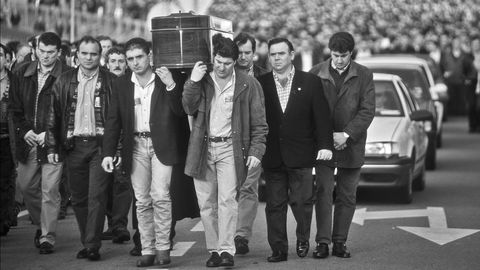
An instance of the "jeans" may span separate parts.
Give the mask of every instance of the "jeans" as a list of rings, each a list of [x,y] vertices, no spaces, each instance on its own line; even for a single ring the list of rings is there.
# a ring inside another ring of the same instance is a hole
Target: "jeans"
[[[219,252],[217,253],[227,252],[233,256],[236,251],[234,241],[234,235],[236,231],[238,208],[238,204],[236,200],[237,190],[237,181],[232,143],[230,139],[228,142],[209,143],[208,149],[207,170],[205,179],[194,179],[195,186],[200,212],[201,218],[205,231],[207,249],[211,252]]]
[[[252,230],[253,224],[257,214],[258,204],[258,190],[259,180],[262,170],[261,166],[257,166],[249,170],[248,171],[246,179],[242,186],[240,187],[240,191],[238,205],[238,214],[237,229],[236,234],[245,238],[250,239],[252,234]]]

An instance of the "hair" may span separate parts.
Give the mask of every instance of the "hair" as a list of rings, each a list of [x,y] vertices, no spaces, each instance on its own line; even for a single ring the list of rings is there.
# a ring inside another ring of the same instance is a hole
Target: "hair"
[[[42,34],[41,34],[38,39],[38,44],[42,43],[45,45],[52,45],[56,46],[57,50],[60,50],[61,48],[61,40],[59,36],[55,33],[51,32],[46,32]]]
[[[238,34],[233,41],[238,46],[246,44],[249,40],[251,42],[252,46],[252,52],[255,53],[256,49],[256,41],[254,37],[247,33],[243,32],[242,32]]]
[[[136,49],[140,49],[144,51],[147,55],[150,53],[150,47],[148,43],[145,39],[141,38],[132,38],[125,43],[125,52],[131,50]]]
[[[28,37],[27,43],[31,43],[33,49],[36,49],[37,43],[37,36],[33,36],[29,38]]]
[[[97,39],[99,42],[104,40],[108,40],[112,42],[112,45],[114,45],[114,43],[115,43],[113,39],[108,36],[102,35],[101,35],[97,37]]]
[[[110,55],[114,54],[118,54],[121,55],[126,56],[125,51],[121,48],[115,46],[113,47],[106,52],[105,57],[106,62],[110,61],[109,60]]]
[[[346,32],[338,32],[334,34],[333,34],[329,40],[328,47],[330,51],[334,51],[342,53],[349,52],[353,52],[355,46],[355,42],[353,37],[350,33]]]
[[[212,39],[213,47],[213,54],[214,56],[218,55],[222,57],[228,58],[232,58],[235,62],[238,58],[239,54],[238,46],[230,39],[222,36],[223,35],[219,33],[214,35]]]
[[[77,53],[79,49],[81,44],[84,43],[92,43],[97,44],[99,51],[100,56],[102,52],[102,47],[99,41],[93,37],[88,35],[86,36],[84,36],[78,41],[77,46]]]
[[[6,57],[6,55],[10,55],[11,60],[13,58],[12,55],[13,57],[11,50],[5,45],[1,43],[0,42],[0,47],[2,48],[5,55]]]
[[[268,46],[269,51],[271,47],[271,46],[277,44],[282,43],[286,43],[288,45],[289,49],[290,52],[294,51],[294,48],[292,44],[288,39],[279,37],[281,38],[274,38],[270,40],[269,39]]]

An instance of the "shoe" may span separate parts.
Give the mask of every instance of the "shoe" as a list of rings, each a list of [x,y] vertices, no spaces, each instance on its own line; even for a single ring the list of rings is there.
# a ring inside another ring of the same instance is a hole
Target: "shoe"
[[[219,265],[219,266],[226,267],[230,267],[234,266],[234,259],[232,255],[227,252],[222,252],[220,256],[221,257],[221,261]]]
[[[36,248],[40,248],[40,239],[42,232],[40,229],[37,229],[34,237],[34,244]]]
[[[118,244],[123,244],[123,242],[131,240],[130,239],[130,234],[128,230],[124,228],[122,228],[114,231],[113,234],[112,242]]]
[[[239,254],[243,255],[248,253],[249,252],[248,241],[245,237],[240,236],[236,236],[234,239],[236,250],[236,254]]]
[[[94,248],[91,248],[87,249],[87,256],[88,260],[93,261],[98,261],[100,258],[101,257],[98,249]]]
[[[101,240],[112,240],[113,238],[113,233],[111,229],[109,227],[107,230],[103,232],[101,236]]]
[[[302,258],[306,256],[308,254],[309,248],[309,242],[307,241],[302,242],[297,240],[296,251],[297,251],[297,255]]]
[[[313,253],[313,257],[316,258],[325,258],[329,256],[329,248],[328,244],[324,243],[317,243],[317,245],[315,250]]]
[[[140,256],[142,255],[141,252],[142,249],[141,246],[139,246],[135,245],[132,250],[130,250],[129,254],[132,256]]]
[[[216,267],[220,266],[221,260],[222,260],[220,256],[217,252],[212,252],[210,258],[207,260],[206,265],[208,267]]]
[[[54,246],[48,242],[43,242],[41,245],[40,243],[39,254],[49,254],[53,253],[54,249]]]
[[[171,261],[170,256],[170,250],[157,250],[155,251],[156,257],[156,259],[159,265],[165,265],[170,264]]]
[[[81,250],[77,253],[76,258],[79,259],[86,259],[88,256],[88,252],[86,248],[85,248]]]
[[[287,261],[287,253],[279,251],[274,251],[272,255],[269,257],[267,259],[268,262],[276,262]]]
[[[155,260],[156,255],[142,255],[142,257],[138,260],[137,261],[136,266],[139,267],[148,267],[153,265]]]
[[[333,245],[332,251],[332,255],[335,256],[342,258],[350,258],[351,256],[350,252],[348,251],[345,243],[341,242],[335,242]]]

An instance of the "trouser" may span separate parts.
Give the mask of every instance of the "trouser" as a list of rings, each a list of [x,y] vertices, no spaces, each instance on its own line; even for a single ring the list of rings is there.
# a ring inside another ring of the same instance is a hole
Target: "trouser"
[[[315,209],[316,213],[317,233],[315,238],[316,242],[328,244],[332,242],[346,242],[351,222],[355,211],[356,203],[356,192],[358,184],[360,172],[360,168],[337,168],[337,175],[334,176],[334,168],[319,164],[316,167],[316,176],[317,198]],[[336,196],[334,204],[333,227],[332,231],[332,214],[333,192],[336,181]]]
[[[155,250],[170,250],[170,232],[172,217],[170,191],[170,184],[173,166],[167,166],[160,162],[155,154],[151,138],[144,138],[136,136],[134,140],[132,170],[131,174],[132,186],[135,194],[137,211],[138,225],[142,248],[142,255],[151,255],[155,254]]]
[[[123,230],[127,230],[128,220],[128,215],[132,201],[132,191],[130,177],[126,175],[122,174],[122,170],[115,168],[112,175],[109,176],[114,179],[113,180],[108,188],[107,203],[106,215],[108,222],[108,228],[114,232],[119,229]]]
[[[206,177],[205,179],[194,179],[194,181],[200,212],[201,219],[204,227],[206,240],[206,245],[209,252],[216,252],[220,253],[227,252],[233,256],[235,253],[234,235],[236,231],[238,204],[236,199],[237,191],[237,181],[232,143],[229,139],[227,142],[209,143],[208,150]]]
[[[8,231],[10,226],[13,221],[12,218],[14,213],[15,203],[14,195],[15,195],[14,163],[11,151],[10,145],[10,141],[8,137],[0,139],[0,204],[0,235],[5,235]]]
[[[290,168],[283,166],[273,169],[264,169],[266,184],[267,201],[266,202],[266,213],[268,240],[272,251],[288,252],[287,221],[287,215],[288,205],[289,203],[297,224],[296,231],[296,236],[298,241],[307,241],[309,240],[313,206],[313,183],[312,168]]]
[[[67,159],[66,163],[68,170],[67,178],[70,184],[71,200],[73,209],[76,217],[80,232],[81,241],[85,248],[99,249],[101,246],[101,236],[104,226],[106,202],[106,194],[110,179],[101,166],[102,158],[99,145],[96,138],[85,139],[81,138],[75,138],[75,147],[67,153]]]
[[[19,162],[17,169],[17,180],[19,187],[22,192],[25,204],[34,225],[39,226],[42,232],[39,243],[48,242],[53,245],[55,244],[56,229],[57,225],[61,199],[59,191],[59,186],[61,178],[63,163],[57,164],[39,164],[37,160],[37,147],[32,147],[28,155],[26,163]]]
[[[460,83],[447,83],[449,98],[447,109],[448,115],[465,115],[466,113],[466,92],[465,85]]]
[[[238,215],[236,235],[244,237],[248,239],[251,237],[253,224],[257,214],[258,204],[258,188],[259,180],[262,170],[261,166],[258,166],[249,170],[248,170],[246,179],[242,186],[240,187],[240,191],[238,203]]]
[[[67,174],[66,170],[62,170],[62,174],[60,183],[59,190],[61,196],[60,211],[64,211],[66,215],[66,213],[68,204],[70,202],[71,196],[70,191],[69,182],[67,178]],[[64,167],[67,167],[65,163],[64,161]]]
[[[474,131],[478,128],[480,128],[480,105],[479,103],[480,99],[479,94],[475,93],[475,84],[468,89],[467,101],[468,109],[468,115],[469,129],[470,131]]]

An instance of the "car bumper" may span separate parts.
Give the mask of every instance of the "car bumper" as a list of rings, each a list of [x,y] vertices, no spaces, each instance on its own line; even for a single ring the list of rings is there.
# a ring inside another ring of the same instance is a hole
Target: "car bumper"
[[[384,160],[366,160],[364,165],[362,166],[361,171],[359,182],[359,187],[398,187],[403,186],[409,183],[410,171],[412,167],[412,163],[410,158],[399,158],[391,160],[386,159]]]

